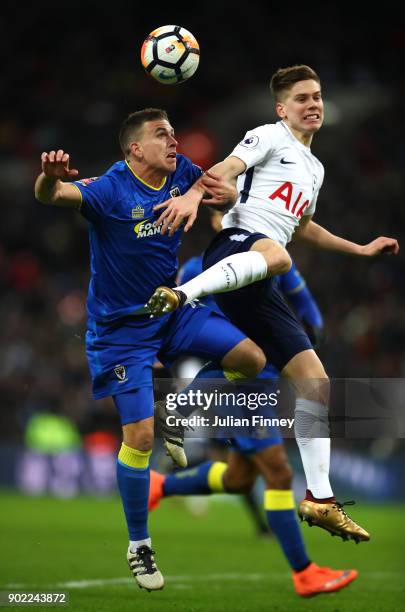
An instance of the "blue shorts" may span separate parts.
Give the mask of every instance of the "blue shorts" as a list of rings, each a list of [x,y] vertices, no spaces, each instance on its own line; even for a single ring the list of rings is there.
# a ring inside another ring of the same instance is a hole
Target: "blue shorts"
[[[285,300],[275,279],[271,278],[247,286],[235,291],[215,295],[218,306],[222,311],[233,323],[262,348],[268,361],[281,371],[288,362],[297,354],[308,349],[312,349],[312,345],[301,324]],[[253,233],[237,228],[230,228],[221,231],[213,240],[204,254],[203,265],[204,270],[230,255],[249,251],[252,246],[256,241],[268,237],[260,233]]]
[[[93,393],[94,399],[110,396],[115,396],[145,387],[152,388],[152,366],[158,360],[168,366],[180,356],[189,354],[220,362],[224,356],[245,338],[245,334],[239,330],[222,314],[213,312],[207,306],[188,306],[162,317],[151,319],[147,316],[132,316],[104,324],[89,322],[86,338],[86,349],[93,385]],[[153,415],[153,401],[148,401],[149,406],[145,413],[145,397],[142,395],[142,402],[137,402],[134,395],[134,402],[121,402],[125,407],[125,422],[133,422]],[[122,410],[119,410],[122,423],[124,423]]]

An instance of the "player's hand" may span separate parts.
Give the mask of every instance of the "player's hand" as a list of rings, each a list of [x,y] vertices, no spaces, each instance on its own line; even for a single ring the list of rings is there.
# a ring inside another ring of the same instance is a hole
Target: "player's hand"
[[[198,211],[198,207],[201,201],[206,204],[214,205],[219,204],[224,205],[230,201],[235,202],[237,198],[237,192],[234,186],[217,175],[211,172],[206,172],[189,191],[185,194],[162,203],[154,207],[154,211],[164,209],[162,213],[155,223],[156,227],[163,223],[161,234],[164,235],[169,230],[169,236],[173,236],[174,232],[186,221],[184,231],[187,232],[192,226],[197,216]],[[211,197],[201,199],[201,190]]]
[[[395,256],[399,251],[399,245],[397,240],[392,238],[384,237],[379,237],[373,241],[368,244],[363,246],[361,249],[360,255],[368,257],[372,257],[384,254],[390,255],[394,254]]]
[[[72,179],[79,175],[78,169],[69,169],[69,154],[60,149],[57,151],[43,152],[41,156],[42,170],[46,177],[56,179],[54,180],[63,179]]]
[[[236,187],[219,176],[208,170],[200,179],[200,183],[203,187],[205,192],[204,196],[202,200],[202,204],[211,205],[222,205],[233,204],[237,201],[238,193]]]
[[[182,223],[186,222],[184,229],[185,233],[191,228],[196,218],[201,197],[197,199],[188,193],[166,201],[158,205],[153,208],[154,211],[164,209],[161,215],[155,222],[155,226],[159,226],[163,222],[161,233],[163,235],[169,231],[169,236],[172,237],[175,231],[179,228]]]

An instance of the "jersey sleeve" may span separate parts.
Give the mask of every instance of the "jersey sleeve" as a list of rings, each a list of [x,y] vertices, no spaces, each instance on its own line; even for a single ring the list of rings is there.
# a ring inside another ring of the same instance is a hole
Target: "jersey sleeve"
[[[194,163],[188,158],[183,155],[178,154],[177,159],[177,164],[176,177],[181,176],[181,181],[185,190],[187,190],[202,176],[203,172],[202,168]]]
[[[306,285],[305,279],[303,278],[293,262],[290,270],[285,274],[279,276],[279,285],[282,292],[288,299],[301,320],[311,326],[323,328],[323,319],[319,308],[314,298]]]
[[[89,221],[94,222],[107,216],[112,209],[115,199],[115,188],[114,183],[110,177],[103,175],[104,176],[78,180],[73,183],[79,190],[81,194],[82,200],[80,211],[83,216]]]
[[[235,156],[242,160],[246,165],[247,169],[251,168],[265,159],[272,152],[274,145],[272,142],[272,133],[271,126],[261,126],[249,131],[245,134],[244,138],[233,150],[229,157]]]
[[[192,181],[193,183],[201,177],[203,173],[203,171],[201,167],[195,164],[192,164],[191,172],[193,179]]]
[[[302,289],[306,285],[305,281],[295,266],[293,261],[290,270],[286,273],[279,276],[279,286],[282,291],[286,296],[290,297],[290,295],[296,293]]]

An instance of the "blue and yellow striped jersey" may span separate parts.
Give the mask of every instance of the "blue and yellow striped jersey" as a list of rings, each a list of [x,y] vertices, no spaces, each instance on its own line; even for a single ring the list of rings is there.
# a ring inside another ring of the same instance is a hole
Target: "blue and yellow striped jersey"
[[[81,193],[82,199],[81,213],[89,223],[91,277],[89,286],[87,303],[89,319],[105,322],[131,314],[146,303],[156,287],[160,285],[174,286],[178,265],[177,252],[181,242],[182,228],[176,231],[173,237],[161,234],[161,227],[154,226],[154,222],[160,215],[162,211],[153,212],[153,207],[171,198],[184,194],[203,172],[184,155],[177,155],[177,167],[175,172],[166,177],[159,189],[150,186],[134,173],[126,161],[118,161],[102,176],[78,181],[74,183]]]

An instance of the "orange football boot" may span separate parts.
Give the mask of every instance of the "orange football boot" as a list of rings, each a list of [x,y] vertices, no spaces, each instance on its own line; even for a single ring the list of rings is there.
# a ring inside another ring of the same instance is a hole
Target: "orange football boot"
[[[314,596],[318,594],[335,592],[349,585],[358,575],[357,570],[333,570],[327,567],[318,567],[315,563],[311,563],[307,568],[299,572],[293,572],[293,581],[295,590],[297,594],[303,597],[307,597]]]
[[[166,477],[158,472],[151,469],[150,472],[150,487],[149,494],[148,507],[149,511],[153,510],[159,507],[160,500],[164,495],[163,487]]]

